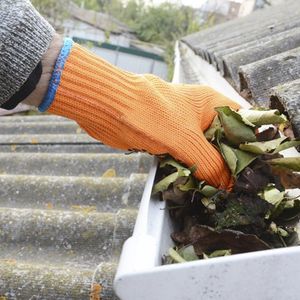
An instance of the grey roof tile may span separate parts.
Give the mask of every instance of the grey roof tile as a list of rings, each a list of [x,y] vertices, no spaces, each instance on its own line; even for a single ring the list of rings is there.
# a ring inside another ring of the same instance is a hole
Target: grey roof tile
[[[270,103],[270,92],[274,93],[273,97],[280,99],[294,125],[295,134],[300,135],[300,125],[294,112],[300,105],[299,98],[294,96],[300,88],[296,80],[300,78],[300,1],[288,0],[281,5],[259,10],[243,18],[236,19],[184,37],[182,41],[192,49],[194,53],[210,63],[221,73],[235,89],[251,103],[255,105],[269,107]],[[185,71],[189,83],[196,83],[191,73]],[[283,85],[288,90],[283,94],[281,90]],[[184,60],[181,65],[189,65]]]
[[[146,154],[125,154],[105,146],[77,130],[77,124],[62,118],[44,115],[27,117],[21,116],[1,117],[0,152],[1,165],[0,186],[0,298],[13,299],[88,299],[93,292],[96,300],[99,295],[98,283],[102,285],[101,299],[110,300],[117,299],[112,290],[112,282],[123,243],[132,233],[148,170],[152,159]],[[108,168],[115,169],[117,177],[101,177]]]

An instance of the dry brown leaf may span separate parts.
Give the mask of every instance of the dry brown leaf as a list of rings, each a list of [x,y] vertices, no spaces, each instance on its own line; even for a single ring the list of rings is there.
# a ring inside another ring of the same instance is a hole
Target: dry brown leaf
[[[300,188],[300,174],[298,173],[293,172],[290,170],[282,168],[274,168],[273,166],[272,171],[272,173],[275,175],[279,176],[282,186],[286,189]]]
[[[91,289],[90,296],[90,300],[101,300],[101,298],[100,294],[102,290],[102,286],[98,283],[93,283]]]
[[[49,209],[49,210],[54,208],[53,204],[50,202],[46,204],[46,208]]]

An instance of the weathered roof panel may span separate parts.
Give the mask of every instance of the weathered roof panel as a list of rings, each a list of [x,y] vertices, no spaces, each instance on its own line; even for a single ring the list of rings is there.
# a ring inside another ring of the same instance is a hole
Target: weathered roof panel
[[[251,103],[255,105],[268,107],[270,103],[271,90],[279,100],[285,102],[284,106],[294,123],[295,132],[300,134],[300,125],[294,112],[300,104],[300,99],[294,94],[300,89],[297,81],[300,77],[300,1],[288,0],[283,4],[256,11],[248,16],[227,22],[185,37],[181,40],[186,44],[199,56],[213,65],[228,81],[235,89]],[[282,86],[288,89],[282,95]]]
[[[289,117],[292,124],[294,133],[296,137],[300,137],[300,79],[295,80],[282,85],[279,85],[271,89],[270,96],[271,103],[271,107],[278,109],[283,112],[288,112]]]
[[[78,130],[78,125],[61,117],[43,116],[17,116],[0,118],[0,290],[0,298],[11,299],[100,299],[100,283],[102,286],[101,299],[110,300],[117,300],[112,289],[112,282],[123,243],[132,233],[148,170],[152,161],[144,154],[135,154],[127,155],[105,146],[86,135],[82,130]]]

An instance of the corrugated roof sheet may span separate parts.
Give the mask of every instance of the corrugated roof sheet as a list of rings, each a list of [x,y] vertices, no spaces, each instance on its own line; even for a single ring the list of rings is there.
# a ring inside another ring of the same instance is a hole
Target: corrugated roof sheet
[[[182,39],[196,54],[213,65],[229,82],[233,87],[251,103],[255,105],[269,107],[271,96],[273,105],[278,100],[281,104],[281,108],[286,110],[290,117],[294,121],[295,133],[299,135],[300,131],[300,124],[295,121],[296,117],[292,110],[300,106],[299,84],[300,72],[300,0],[288,0],[282,5],[270,7],[256,11],[248,16],[230,21],[190,35]]]
[[[18,299],[79,299],[99,299],[100,290],[98,284],[102,285],[101,299],[108,300],[117,299],[112,290],[112,282],[123,243],[131,235],[149,167],[152,160],[146,154],[136,154],[126,155],[103,145],[85,134],[75,122],[60,117],[43,115],[41,116],[22,116],[0,117],[0,298],[11,300]],[[112,170],[107,173],[107,169],[114,169],[116,176]]]

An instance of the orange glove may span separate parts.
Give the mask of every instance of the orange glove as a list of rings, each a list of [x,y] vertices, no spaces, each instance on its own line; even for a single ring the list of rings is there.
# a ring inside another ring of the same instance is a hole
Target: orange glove
[[[119,149],[132,149],[144,151],[157,155],[166,153],[190,167],[196,164],[197,168],[195,174],[200,180],[205,180],[210,184],[219,188],[228,188],[231,181],[230,173],[222,157],[214,147],[208,143],[203,133],[210,125],[216,113],[214,107],[228,105],[234,108],[240,107],[224,96],[207,86],[185,85],[177,85],[168,83],[152,75],[137,75],[119,69],[93,54],[77,44],[73,44],[65,62],[54,100],[50,107],[49,112],[67,117],[76,121],[90,135],[106,144]]]

